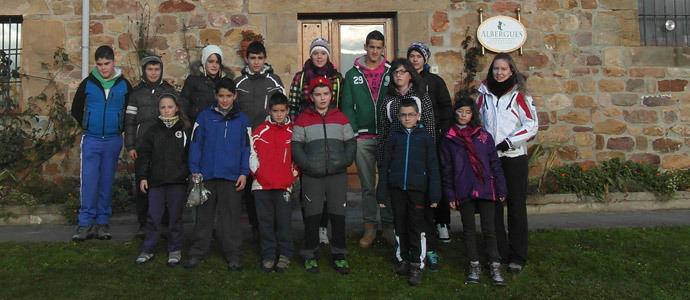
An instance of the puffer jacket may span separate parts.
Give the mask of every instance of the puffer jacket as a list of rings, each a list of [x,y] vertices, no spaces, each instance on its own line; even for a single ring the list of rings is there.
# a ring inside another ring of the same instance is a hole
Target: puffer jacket
[[[273,190],[277,189],[291,191],[292,184],[298,176],[299,172],[292,160],[291,142],[293,130],[293,125],[288,118],[285,124],[278,124],[272,121],[268,116],[266,121],[256,128],[252,134],[251,140],[250,169],[254,179],[252,183],[252,190]]]
[[[186,79],[180,95],[180,100],[182,108],[186,112],[190,122],[194,123],[198,115],[207,108],[216,103],[215,92],[215,83],[222,78],[233,78],[233,72],[224,67],[220,72],[219,76],[212,78],[206,75],[205,74],[203,66],[199,60],[191,65],[190,74]]]
[[[190,135],[190,129],[183,129],[184,125],[181,120],[174,124],[171,128],[167,128],[163,122],[159,119],[147,121],[151,123],[149,131],[143,134],[137,147],[140,163],[137,164],[137,173],[141,174],[141,178],[148,181],[149,188],[168,184],[186,184],[189,175],[188,160],[188,155]]]
[[[346,115],[336,108],[329,109],[324,116],[311,108],[304,111],[297,119],[293,130],[292,145],[293,160],[304,174],[314,177],[323,177],[343,173],[354,161],[356,153],[356,139]]]
[[[126,110],[125,119],[125,146],[127,151],[135,149],[138,146],[137,143],[153,123],[148,121],[156,120],[159,116],[158,103],[160,96],[167,93],[172,94],[176,94],[174,88],[164,80],[161,79],[157,82],[152,83],[143,78],[139,84],[134,88],[129,98],[129,103]]]
[[[442,138],[454,122],[454,114],[453,105],[451,101],[451,97],[449,93],[448,88],[444,80],[439,76],[430,72],[429,68],[424,67],[420,74],[424,82],[426,91],[433,106],[434,118],[435,119],[436,139],[438,142]]]
[[[234,80],[237,90],[237,97],[236,101],[239,105],[240,110],[248,116],[253,130],[263,123],[268,114],[268,101],[273,94],[277,93],[286,94],[280,77],[274,74],[272,68],[269,64],[265,64],[263,69],[257,73],[253,73],[247,65],[241,70],[242,75]]]
[[[101,138],[108,138],[121,135],[124,128],[124,121],[125,109],[128,104],[130,94],[132,89],[130,83],[122,75],[121,69],[116,67],[115,70],[115,81],[106,98],[104,87],[93,74],[94,70],[80,84],[74,96],[71,109],[71,113],[77,122],[81,125],[85,135]]]
[[[491,93],[486,85],[487,83],[483,82],[478,90],[479,94],[477,99],[477,103],[482,119],[482,126],[493,136],[496,146],[504,140],[506,140],[510,148],[505,151],[499,151],[498,155],[501,157],[515,157],[527,154],[527,141],[536,135],[538,128],[538,122],[536,110],[531,96],[521,93],[516,86],[511,89],[503,95],[499,97]]]

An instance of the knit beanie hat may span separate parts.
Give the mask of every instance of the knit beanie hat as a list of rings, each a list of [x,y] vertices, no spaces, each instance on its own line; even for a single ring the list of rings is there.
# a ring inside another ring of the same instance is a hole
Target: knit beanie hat
[[[414,42],[412,43],[411,43],[407,51],[407,56],[408,58],[411,52],[412,51],[416,51],[420,53],[423,57],[424,58],[424,62],[427,63],[431,53],[429,48],[428,47],[428,46],[421,42]]]
[[[216,45],[208,45],[202,49],[201,61],[202,65],[203,66],[206,62],[208,58],[211,54],[216,54],[219,56],[221,63],[223,60],[223,53],[221,49]]]
[[[152,82],[155,83],[160,83],[162,82],[163,68],[163,63],[160,56],[153,54],[151,54],[141,59],[142,79],[144,82],[148,82],[147,81],[145,73],[147,64],[151,63],[155,63],[160,65],[161,71],[161,75],[158,80],[157,82]]]
[[[309,94],[311,94],[314,88],[318,85],[325,85],[331,90],[329,91],[333,91],[333,87],[329,79],[320,76],[315,78],[310,81],[308,90]]]
[[[330,46],[329,41],[323,38],[316,38],[311,42],[310,47],[310,53],[309,51],[310,56],[312,55],[315,50],[324,50],[330,58]]]

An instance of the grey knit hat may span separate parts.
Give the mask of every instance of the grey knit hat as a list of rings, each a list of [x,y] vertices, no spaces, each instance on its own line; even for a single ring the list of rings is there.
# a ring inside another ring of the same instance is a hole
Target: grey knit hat
[[[310,56],[312,55],[315,50],[322,50],[326,51],[327,54],[330,58],[330,45],[328,41],[328,40],[319,37],[313,40],[310,45],[310,50],[309,52]]]

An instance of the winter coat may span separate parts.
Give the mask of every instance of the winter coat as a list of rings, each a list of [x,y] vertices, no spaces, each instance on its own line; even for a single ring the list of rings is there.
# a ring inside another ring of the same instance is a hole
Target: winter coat
[[[222,78],[231,78],[232,80],[233,75],[231,71],[225,67],[221,70],[216,78],[211,78],[205,74],[204,68],[200,61],[192,64],[190,74],[185,80],[180,96],[180,100],[182,108],[186,112],[190,122],[194,123],[199,114],[207,108],[216,103],[215,92],[215,82]]]
[[[297,119],[293,130],[292,145],[293,160],[304,174],[314,177],[323,177],[343,173],[354,161],[356,153],[357,142],[347,117],[338,108],[328,109],[325,115],[321,115],[314,109],[305,110]]]
[[[449,130],[446,135],[441,141],[439,158],[441,169],[441,175],[444,197],[457,205],[465,203],[476,198],[497,201],[502,197],[506,197],[507,191],[503,172],[492,137],[485,129],[479,129],[472,137],[472,141],[481,164],[483,183],[478,180],[471,165],[465,145],[461,139],[453,130]]]
[[[439,203],[441,196],[441,187],[435,141],[422,125],[418,125],[410,131],[404,128],[398,129],[390,135],[379,174],[379,180],[377,188],[377,201],[390,207],[389,189],[394,188],[412,191],[428,192],[431,203]]]
[[[385,71],[379,89],[379,93],[377,101],[373,100],[369,85],[362,70],[360,65],[356,64],[346,74],[344,79],[345,83],[342,96],[342,110],[348,117],[353,130],[357,135],[364,134],[377,135],[378,116],[380,105],[386,94],[390,80],[389,72],[390,66],[389,62],[385,61]]]
[[[107,138],[121,135],[124,128],[124,121],[125,109],[128,104],[130,92],[132,88],[129,82],[123,77],[120,69],[115,67],[116,77],[115,81],[106,98],[104,88],[97,78],[91,72],[80,84],[74,96],[71,109],[71,114],[82,127],[85,132],[84,134],[92,137]]]
[[[298,115],[309,107],[311,100],[308,92],[309,84],[305,79],[305,71],[301,71],[296,73],[292,81],[289,92],[290,112],[290,118],[295,121]],[[343,81],[341,73],[338,73],[328,78],[331,83],[333,88],[332,93],[332,100],[331,105],[340,109],[343,87]]]
[[[240,110],[248,116],[252,128],[254,129],[261,125],[269,114],[268,111],[268,101],[273,94],[277,93],[286,94],[280,77],[274,74],[272,68],[269,64],[265,64],[263,69],[258,73],[253,73],[246,65],[241,72],[242,75],[234,80],[237,90],[237,97],[236,102],[238,102]]]
[[[454,114],[453,105],[451,101],[451,97],[449,93],[448,88],[444,80],[439,76],[430,72],[428,68],[424,68],[420,73],[425,85],[425,88],[433,107],[434,116],[436,131],[436,140],[439,141],[445,134],[454,122]]]
[[[137,166],[137,173],[140,174],[142,180],[147,180],[149,188],[169,184],[186,184],[189,173],[188,162],[188,155],[190,135],[190,129],[183,129],[184,125],[181,119],[170,128],[166,127],[160,119],[150,120],[149,130],[141,136],[139,144],[136,149],[140,160]]]
[[[538,128],[538,122],[536,110],[531,96],[518,92],[517,85],[503,95],[499,97],[491,93],[486,85],[488,83],[484,82],[480,85],[477,103],[482,119],[482,125],[493,137],[496,145],[506,140],[509,146],[508,151],[499,151],[499,157],[515,157],[527,154],[527,141],[536,135]]]
[[[433,106],[426,92],[422,96],[414,87],[409,89],[405,95],[400,95],[396,93],[395,95],[386,95],[383,100],[379,108],[378,134],[377,145],[377,163],[380,167],[387,144],[387,140],[392,132],[395,132],[399,129],[404,128],[398,118],[400,101],[406,98],[410,98],[415,99],[421,114],[420,124],[424,125],[424,129],[436,140],[436,127],[435,127]]]
[[[130,95],[125,117],[125,146],[127,151],[136,149],[138,142],[148,129],[155,122],[149,122],[157,119],[159,115],[158,102],[160,96],[167,93],[172,94],[176,94],[174,88],[161,78],[158,82],[152,83],[143,78],[139,84],[135,87]]]
[[[276,124],[269,119],[256,128],[252,134],[251,140],[252,140],[250,160],[250,169],[253,177],[252,190],[284,190],[291,191],[292,184],[298,176],[299,172],[292,160],[291,142],[293,131],[293,125],[288,118],[285,124]]]
[[[202,173],[204,180],[219,178],[235,181],[242,175],[249,176],[249,156],[250,152],[249,143],[249,133],[251,129],[247,116],[239,110],[239,106],[235,102],[227,115],[223,116],[216,108],[215,104],[203,111],[198,117],[193,130],[189,153],[189,165],[191,173]]]

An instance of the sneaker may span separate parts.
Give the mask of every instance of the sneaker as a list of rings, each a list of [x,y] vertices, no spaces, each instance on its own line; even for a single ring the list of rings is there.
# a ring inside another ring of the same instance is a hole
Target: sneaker
[[[515,263],[510,263],[507,268],[508,272],[512,274],[518,274],[522,272],[523,266],[519,264]]]
[[[310,273],[315,274],[319,273],[319,269],[317,261],[314,259],[307,259],[309,260],[305,260],[304,266],[306,271]]]
[[[468,271],[468,275],[465,283],[468,284],[478,284],[480,279],[481,270],[481,266],[479,262],[477,261],[471,261],[469,264]]]
[[[343,274],[349,274],[350,272],[349,265],[347,261],[348,260],[343,259],[341,260],[334,260],[335,269],[338,273]]]
[[[505,282],[502,276],[502,265],[498,262],[492,262],[490,266],[490,272],[492,284],[496,286],[505,286]]]
[[[169,252],[168,256],[167,265],[169,267],[174,267],[180,264],[181,258],[181,250],[179,250],[175,251]]]
[[[242,271],[242,266],[241,262],[237,261],[232,261],[228,263],[228,270],[234,272],[238,271]]]
[[[281,255],[280,256],[277,263],[276,262],[275,268],[276,272],[282,273],[283,272],[288,268],[290,263],[290,259],[287,256]]]
[[[145,228],[146,229],[145,223],[141,223],[139,227],[136,233],[135,232],[135,237],[139,238],[140,239],[144,239],[146,234]]]
[[[449,243],[451,240],[449,236],[448,225],[444,224],[437,224],[437,232],[439,241],[440,241],[444,243]]]
[[[83,241],[94,238],[93,228],[93,224],[88,226],[79,226],[75,235],[74,236],[73,234],[72,241]]]
[[[328,232],[326,227],[320,227],[319,230],[319,237],[320,243],[325,244],[329,244]]]
[[[96,238],[100,240],[108,240],[112,239],[112,236],[109,230],[109,224],[97,224],[96,227]]]
[[[405,260],[403,260],[396,269],[395,272],[397,275],[404,276],[408,276],[410,271],[410,265],[409,261]]]
[[[428,251],[427,254],[427,260],[428,264],[427,264],[429,271],[433,272],[437,272],[440,271],[439,258],[439,256],[433,251]]]
[[[363,237],[361,238],[359,242],[359,246],[363,248],[368,248],[373,242],[376,238],[376,228],[374,224],[372,223],[365,223],[365,228]]]
[[[411,263],[409,273],[408,284],[412,286],[417,286],[422,284],[422,275],[423,273],[419,263]]]
[[[139,265],[144,264],[150,261],[154,258],[154,254],[153,253],[149,253],[141,252],[135,262],[135,263]]]
[[[273,261],[263,261],[262,264],[262,270],[267,273],[269,273],[273,271],[274,269],[275,262]]]
[[[195,257],[191,257],[187,259],[183,266],[186,269],[192,269],[197,267],[198,265],[202,260],[202,259]]]

